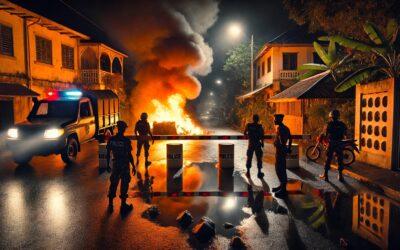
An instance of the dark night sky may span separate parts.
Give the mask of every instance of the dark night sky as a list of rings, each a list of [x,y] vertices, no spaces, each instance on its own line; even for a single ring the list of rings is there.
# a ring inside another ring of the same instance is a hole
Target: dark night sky
[[[287,14],[280,0],[222,0],[219,5],[219,12],[218,19],[214,25],[210,28],[205,36],[205,39],[213,49],[214,53],[214,62],[212,66],[212,71],[207,77],[198,77],[202,83],[203,89],[201,94],[196,103],[200,102],[202,98],[208,96],[209,91],[222,91],[214,83],[215,79],[221,76],[223,64],[228,50],[241,42],[248,42],[251,34],[254,34],[256,44],[261,44],[273,38],[294,26],[294,22],[288,19]],[[68,4],[97,23],[102,25],[103,15],[119,18],[118,13],[111,13],[107,10],[110,5],[118,4],[118,0],[109,1],[99,0],[95,1],[91,0],[86,1],[78,0],[63,0]],[[234,42],[226,40],[224,36],[227,24],[231,22],[239,22],[243,27],[245,33],[242,39]],[[129,1],[134,9],[136,1]]]

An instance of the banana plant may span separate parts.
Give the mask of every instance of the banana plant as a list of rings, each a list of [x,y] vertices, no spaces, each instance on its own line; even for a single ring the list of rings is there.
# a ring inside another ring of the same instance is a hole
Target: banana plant
[[[329,72],[334,80],[337,81],[337,75],[342,67],[342,66],[346,65],[351,57],[351,55],[346,55],[345,57],[341,58],[337,50],[336,46],[336,42],[333,40],[329,40],[329,45],[326,51],[324,47],[317,42],[314,42],[313,44],[315,51],[322,60],[323,64],[310,63],[304,64],[298,68],[301,70],[306,70],[306,72],[300,76],[300,79],[304,79],[315,75],[324,72]]]
[[[370,54],[378,59],[372,66],[364,66],[352,73],[338,84],[335,89],[338,92],[343,92],[360,83],[365,82],[379,72],[383,72],[386,76],[396,78],[400,77],[400,55],[398,51],[397,36],[398,38],[399,27],[398,22],[394,19],[392,19],[387,22],[386,30],[383,32],[377,28],[372,22],[366,22],[363,27],[364,31],[367,35],[370,41],[366,43],[342,36],[338,35],[320,38],[320,40],[334,42],[340,45],[351,49],[357,51],[365,52]]]

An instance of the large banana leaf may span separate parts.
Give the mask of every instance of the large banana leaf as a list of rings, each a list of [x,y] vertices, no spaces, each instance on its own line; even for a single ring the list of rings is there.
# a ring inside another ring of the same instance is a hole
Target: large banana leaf
[[[328,48],[328,55],[330,58],[331,62],[336,61],[336,55],[337,57],[336,48],[336,42],[332,40],[330,40]]]
[[[319,70],[310,70],[305,73],[299,76],[299,79],[302,80],[313,76],[322,72]]]
[[[331,38],[331,39],[340,45],[345,47],[362,51],[367,52],[371,52],[371,51],[373,47],[365,43],[361,42],[351,39],[341,36],[337,35],[329,37]]]
[[[308,64],[304,64],[300,66],[299,65],[299,70],[311,70],[324,71],[329,69],[329,67],[323,64],[307,63]]]
[[[370,22],[366,22],[363,26],[365,32],[374,43],[374,44],[379,45],[386,45],[387,43],[386,39],[385,38],[374,24]]]
[[[314,47],[315,50],[321,59],[325,64],[325,65],[329,66],[332,62],[329,57],[325,50],[319,43],[314,41],[313,43]]]
[[[354,72],[337,85],[335,89],[336,92],[343,92],[366,80],[371,77],[375,68],[373,67],[366,67]]]
[[[398,24],[398,22],[394,19],[390,19],[387,24],[386,31],[386,39],[391,42],[389,43],[394,43],[397,37],[398,29],[399,29]]]

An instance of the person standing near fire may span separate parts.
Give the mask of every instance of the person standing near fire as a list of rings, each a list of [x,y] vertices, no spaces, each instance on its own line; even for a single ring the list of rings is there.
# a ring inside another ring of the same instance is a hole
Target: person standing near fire
[[[130,172],[130,168],[129,164],[133,165],[132,166],[132,174],[135,175],[136,171],[133,158],[131,151],[132,151],[131,141],[126,137],[124,135],[127,125],[124,121],[118,121],[117,124],[118,131],[116,135],[111,137],[107,145],[107,170],[112,172],[110,178],[110,184],[108,198],[109,196],[109,204],[108,209],[111,214],[113,211],[113,200],[116,196],[116,193],[119,182],[121,181],[120,191],[121,205],[121,213],[128,212],[133,209],[133,205],[125,203],[128,196],[128,192],[129,184],[131,179]],[[110,168],[111,152],[113,156],[113,166],[112,171]]]
[[[257,114],[253,114],[253,123],[248,123],[245,128],[244,135],[248,136],[248,140],[247,159],[246,166],[247,170],[246,175],[249,179],[250,175],[250,170],[252,163],[252,159],[255,152],[257,160],[258,178],[263,178],[265,173],[262,173],[262,162],[264,142],[264,130],[262,126],[259,122],[259,117]]]
[[[289,152],[290,155],[291,151],[292,141],[290,129],[283,123],[284,115],[282,114],[274,114],[274,123],[277,127],[276,128],[276,134],[274,142],[274,145],[276,149],[275,160],[275,168],[276,174],[279,180],[280,184],[278,187],[272,188],[272,192],[274,192],[276,197],[280,198],[286,196],[287,193],[286,188],[287,183],[286,162],[286,157]]]
[[[147,113],[142,113],[140,117],[140,120],[138,120],[135,126],[135,134],[137,137],[137,160],[136,165],[138,165],[142,147],[144,147],[145,161],[145,167],[147,168],[152,163],[148,160],[149,154],[149,150],[150,146],[148,137],[149,135],[152,141],[152,144],[154,144],[154,141],[149,122],[147,120],[148,116]]]

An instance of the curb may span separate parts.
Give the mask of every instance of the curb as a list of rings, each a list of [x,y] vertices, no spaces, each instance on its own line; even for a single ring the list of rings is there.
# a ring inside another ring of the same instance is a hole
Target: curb
[[[389,187],[383,184],[377,183],[372,180],[369,178],[356,173],[348,169],[343,169],[343,174],[347,176],[357,180],[361,182],[366,183],[381,190],[386,196],[397,201],[400,201],[400,190],[397,190]],[[331,167],[336,170],[338,169],[338,165],[336,164],[331,164]]]

